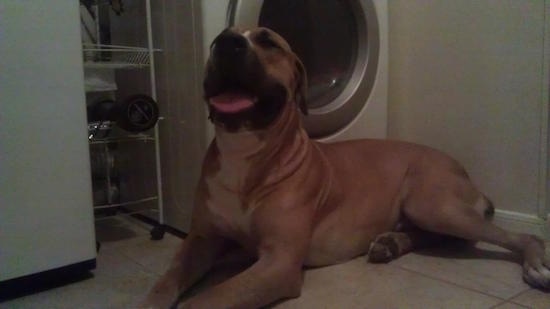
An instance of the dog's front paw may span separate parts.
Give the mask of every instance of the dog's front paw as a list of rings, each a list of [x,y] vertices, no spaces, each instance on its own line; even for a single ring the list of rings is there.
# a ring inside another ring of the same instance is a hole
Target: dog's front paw
[[[169,308],[177,298],[178,292],[177,285],[168,277],[164,277],[157,281],[151,290],[147,295],[145,299],[138,304],[137,308],[158,309],[162,309]]]
[[[550,291],[550,255],[545,253],[544,243],[540,240],[536,238],[532,238],[526,247],[524,253],[523,278],[525,282],[535,288]]]
[[[142,300],[135,308],[142,309],[163,309],[168,308],[172,305],[172,301],[167,301],[161,297],[157,298],[155,297],[151,297],[151,295],[148,295],[146,299]]]

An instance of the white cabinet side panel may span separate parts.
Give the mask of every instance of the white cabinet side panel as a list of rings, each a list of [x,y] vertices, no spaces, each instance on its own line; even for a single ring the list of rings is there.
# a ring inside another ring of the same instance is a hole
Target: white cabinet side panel
[[[80,33],[78,1],[3,1],[0,6],[0,115],[0,280],[5,280],[95,258],[95,249],[89,155],[88,151]]]

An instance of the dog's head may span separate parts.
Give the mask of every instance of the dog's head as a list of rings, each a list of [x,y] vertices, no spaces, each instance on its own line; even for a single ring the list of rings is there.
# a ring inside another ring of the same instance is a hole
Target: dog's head
[[[264,129],[274,122],[285,108],[298,108],[307,115],[306,94],[306,74],[303,64],[292,51],[288,43],[278,34],[266,28],[258,28],[246,30],[235,28],[228,28],[216,37],[209,48],[211,53],[206,66],[206,77],[204,81],[204,96],[208,104],[210,118],[215,124],[223,127],[229,131],[235,131],[240,129],[251,130]]]

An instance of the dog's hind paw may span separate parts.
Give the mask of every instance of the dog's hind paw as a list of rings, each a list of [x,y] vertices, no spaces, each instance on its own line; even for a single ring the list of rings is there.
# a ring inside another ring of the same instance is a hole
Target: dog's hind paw
[[[390,233],[380,234],[370,245],[369,250],[367,254],[367,258],[368,262],[373,263],[387,263],[399,256],[399,246],[396,239],[391,231]]]
[[[547,291],[550,291],[550,255],[545,254],[544,243],[539,239],[535,239],[526,247],[524,255],[523,276],[524,281],[533,287]]]
[[[543,290],[550,291],[550,267],[546,266],[542,266],[538,268],[531,267],[527,267],[524,269],[523,276],[524,281],[534,288],[542,289]]]

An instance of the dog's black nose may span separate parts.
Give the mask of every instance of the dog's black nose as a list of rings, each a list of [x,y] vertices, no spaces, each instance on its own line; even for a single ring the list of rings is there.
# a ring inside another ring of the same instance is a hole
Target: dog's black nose
[[[248,43],[246,39],[242,35],[229,31],[224,31],[214,40],[213,45],[213,49],[212,51],[215,57],[222,56],[220,57],[234,56],[241,55],[245,53],[248,47]]]

